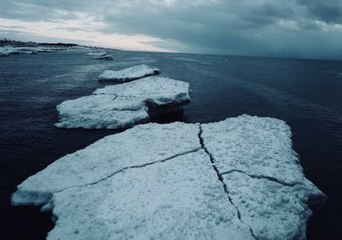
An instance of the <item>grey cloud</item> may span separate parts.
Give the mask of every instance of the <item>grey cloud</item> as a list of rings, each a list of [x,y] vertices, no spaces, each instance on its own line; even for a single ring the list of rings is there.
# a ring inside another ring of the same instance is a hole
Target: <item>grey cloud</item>
[[[20,4],[31,4],[37,7],[35,12],[20,16],[17,11],[0,12],[2,17],[37,20],[78,18],[72,14],[76,11],[86,13],[98,20],[106,23],[106,27],[98,30],[104,33],[114,33],[130,35],[137,34],[143,34],[163,39],[164,42],[149,43],[159,47],[161,46],[170,49],[193,52],[272,56],[342,58],[342,50],[339,42],[342,42],[342,29],[328,31],[314,21],[319,20],[325,25],[341,24],[342,12],[342,0],[327,0],[323,1],[317,0],[260,0],[254,1],[242,0],[238,1],[232,0],[203,1],[199,4],[194,1],[183,1],[179,0],[169,5],[161,4],[162,1],[142,0],[107,0],[97,1],[93,0],[87,1],[78,0],[70,1],[62,0],[58,1],[48,0],[23,0],[13,1],[3,0],[1,4],[9,9],[20,6]],[[62,17],[57,10],[64,10],[68,13]]]
[[[300,3],[306,6],[311,16],[312,17],[330,23],[342,23],[342,1],[338,0],[299,0],[299,4]]]

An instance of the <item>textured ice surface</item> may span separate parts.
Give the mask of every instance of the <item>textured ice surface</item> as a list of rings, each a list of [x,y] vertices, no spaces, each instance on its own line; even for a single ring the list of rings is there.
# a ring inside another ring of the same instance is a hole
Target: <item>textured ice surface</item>
[[[85,185],[96,182],[128,167],[137,166],[169,158],[175,155],[199,149],[201,147],[198,140],[198,126],[194,124],[173,123],[168,125],[149,124],[137,126],[130,130],[119,134],[108,136],[83,149],[72,154],[67,155],[59,159],[42,171],[32,176],[18,186],[19,194],[13,198],[16,204],[37,204],[46,203],[46,199],[50,197],[51,193],[57,192],[72,187]]]
[[[251,177],[246,174],[238,172],[233,172],[222,176],[226,185],[233,203],[239,210],[242,221],[250,226],[256,239],[267,239],[271,240],[276,239],[305,239],[306,227],[306,222],[312,214],[311,210],[306,206],[311,199],[315,201],[320,198],[324,201],[324,196],[312,183],[305,179],[303,183],[292,186],[287,186],[275,181],[271,181],[265,178],[255,178]]]
[[[232,205],[228,204],[228,200],[220,182],[212,168],[208,157],[203,150],[180,156],[168,161],[140,168],[129,169],[119,173],[95,185],[70,189],[56,194],[52,200],[55,207],[52,212],[58,217],[57,226],[48,234],[48,239],[139,239],[143,240],[156,239],[218,239],[253,239],[248,227],[239,221],[236,210]]]
[[[222,122],[206,124],[187,124],[183,123],[139,125],[122,133],[106,137],[82,150],[65,156],[22,183],[12,197],[12,205],[44,205],[43,210],[52,210],[57,219],[56,226],[48,235],[49,239],[250,239],[305,239],[306,223],[311,214],[308,204],[316,204],[325,200],[325,195],[308,180],[304,176],[298,160],[292,149],[290,129],[283,121],[270,118],[261,118],[244,115],[236,118],[230,118]],[[256,138],[259,133],[262,137]]]
[[[238,170],[254,176],[263,176],[271,178],[276,178],[281,181],[291,184],[303,182],[304,176],[297,155],[292,148],[291,135],[291,131],[288,125],[284,122],[280,120],[272,118],[260,118],[243,115],[236,118],[229,118],[224,121],[213,123],[203,125],[203,137],[207,148],[214,158],[218,169],[222,173]]]
[[[96,90],[93,95],[83,97],[73,100],[67,100],[56,107],[59,113],[60,119],[56,126],[64,128],[123,128],[130,127],[138,123],[147,122],[149,119],[149,112],[160,111],[164,109],[169,109],[186,104],[190,102],[190,88],[188,83],[183,82],[166,78],[154,77],[149,77],[137,81],[111,86]]]
[[[144,65],[139,65],[120,70],[116,71],[110,70],[106,70],[101,74],[98,77],[99,81],[104,81],[121,82],[125,82],[145,77],[160,74],[160,70],[156,68],[148,66],[143,64]]]

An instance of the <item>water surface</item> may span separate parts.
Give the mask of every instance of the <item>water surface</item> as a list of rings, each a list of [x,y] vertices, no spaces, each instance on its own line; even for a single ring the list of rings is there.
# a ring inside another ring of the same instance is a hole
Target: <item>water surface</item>
[[[72,130],[58,129],[52,125],[57,121],[56,105],[67,99],[71,99],[90,94],[96,89],[105,86],[96,82],[96,76],[107,68],[118,69],[144,63],[160,68],[163,76],[190,82],[192,91],[192,103],[186,106],[182,117],[158,119],[161,123],[175,120],[206,123],[244,114],[275,117],[286,121],[292,129],[294,149],[299,153],[306,176],[318,186],[329,198],[327,203],[315,212],[308,225],[308,239],[342,239],[342,222],[339,217],[342,213],[342,196],[341,192],[342,178],[342,61],[322,61],[223,56],[185,54],[170,54],[135,52],[113,51],[114,61],[95,60],[78,52],[66,51],[53,54],[43,53],[36,55],[18,55],[0,58],[0,145],[1,149],[0,170],[0,239],[43,239],[52,227],[51,214],[41,213],[35,207],[11,207],[9,203],[10,195],[22,181],[64,155],[76,151],[105,136],[117,132],[112,130],[88,130],[76,129]]]

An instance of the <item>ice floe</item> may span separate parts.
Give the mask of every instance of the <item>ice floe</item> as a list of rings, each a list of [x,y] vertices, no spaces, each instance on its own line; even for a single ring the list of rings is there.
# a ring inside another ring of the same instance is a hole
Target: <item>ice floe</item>
[[[6,47],[0,47],[0,56],[6,56],[14,54],[19,54],[19,53],[15,48],[8,46],[4,46]]]
[[[83,149],[61,158],[40,172],[30,177],[18,186],[18,190],[12,196],[12,205],[42,205],[44,210],[52,210],[57,222],[54,229],[48,234],[48,239],[233,239],[305,239],[306,222],[312,213],[308,205],[323,202],[327,197],[305,178],[296,155],[292,149],[290,129],[284,122],[270,118],[261,118],[244,115],[220,122],[207,124],[191,124],[181,123],[140,125],[121,133],[106,137]],[[254,134],[261,134],[261,138],[256,138]],[[247,148],[253,153],[248,155]]]
[[[144,77],[156,75],[160,74],[160,70],[157,68],[148,66],[148,65],[143,64],[141,65],[133,66],[131,67],[116,71],[110,70],[106,70],[101,74],[98,76],[98,80],[101,81],[124,82],[131,81],[137,79],[143,78]]]
[[[95,59],[104,60],[113,60],[113,57],[109,54],[110,53],[104,50],[97,50],[95,51],[91,51],[86,53],[86,55],[91,56]]]
[[[94,51],[90,51],[85,54],[89,56],[95,57],[108,54],[108,52],[103,50],[96,50]]]
[[[73,100],[67,100],[56,107],[60,118],[56,126],[64,128],[108,128],[113,129],[130,127],[137,124],[149,121],[150,117],[168,112],[182,111],[182,105],[186,104],[190,102],[190,89],[189,84],[184,82],[167,78],[155,77],[148,77],[141,80],[112,86],[108,86],[104,88],[96,90],[92,95],[83,97]]]
[[[62,50],[61,48],[55,47],[45,47],[41,46],[33,47],[21,47],[3,46],[5,47],[0,47],[0,56],[5,56],[17,54],[36,54],[42,52],[46,52],[44,53],[51,52],[55,52],[58,50]]]
[[[113,60],[113,57],[109,54],[105,54],[103,55],[94,57],[95,59],[104,60]]]

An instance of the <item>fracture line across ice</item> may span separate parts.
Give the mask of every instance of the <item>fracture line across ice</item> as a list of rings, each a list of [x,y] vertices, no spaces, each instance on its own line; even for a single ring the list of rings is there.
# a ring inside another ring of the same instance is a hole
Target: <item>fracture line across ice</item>
[[[292,148],[291,131],[286,123],[278,119],[253,117],[245,115],[219,122],[204,124],[188,124],[179,122],[168,124],[142,124],[118,134],[108,136],[90,145],[84,149],[62,157],[40,172],[30,177],[18,186],[18,190],[12,196],[12,205],[42,205],[44,210],[51,210],[56,218],[56,226],[48,235],[48,239],[195,239],[305,239],[306,223],[311,214],[310,205],[324,202],[326,196],[304,176],[298,157]]]

